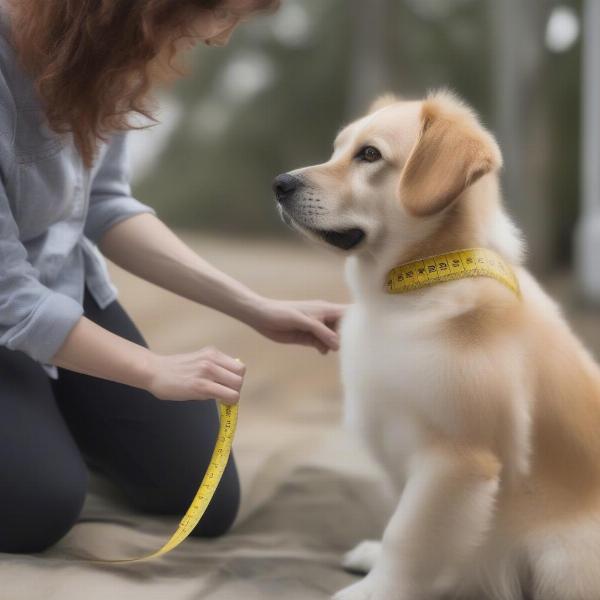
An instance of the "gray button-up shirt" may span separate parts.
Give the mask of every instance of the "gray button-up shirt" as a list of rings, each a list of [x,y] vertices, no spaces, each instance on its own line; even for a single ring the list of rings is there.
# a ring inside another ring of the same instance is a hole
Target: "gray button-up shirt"
[[[0,345],[24,352],[42,365],[51,378],[58,378],[57,368],[49,362],[83,314],[83,292],[86,284],[100,307],[104,308],[117,297],[117,289],[110,280],[105,261],[96,245],[104,232],[121,220],[143,212],[156,214],[155,210],[132,197],[128,176],[126,132],[116,133],[104,144],[93,167],[86,170],[74,145],[71,133],[58,135],[47,126],[30,77],[20,69],[7,35],[10,25],[6,14],[0,6]]]

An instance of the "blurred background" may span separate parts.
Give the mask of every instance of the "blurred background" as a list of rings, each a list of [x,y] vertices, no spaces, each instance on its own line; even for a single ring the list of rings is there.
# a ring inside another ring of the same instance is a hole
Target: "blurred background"
[[[227,49],[198,48],[191,58],[191,75],[160,97],[162,123],[136,136],[133,158],[136,195],[156,208],[170,225],[246,236],[291,237],[275,212],[269,187],[275,174],[329,157],[333,136],[344,123],[360,115],[378,93],[392,90],[408,97],[421,97],[428,89],[449,86],[477,108],[487,126],[499,137],[505,157],[504,184],[507,206],[527,236],[531,252],[528,263],[539,275],[574,263],[574,234],[583,203],[581,186],[582,50],[584,7],[583,0],[368,0],[285,0],[279,13],[241,26]]]

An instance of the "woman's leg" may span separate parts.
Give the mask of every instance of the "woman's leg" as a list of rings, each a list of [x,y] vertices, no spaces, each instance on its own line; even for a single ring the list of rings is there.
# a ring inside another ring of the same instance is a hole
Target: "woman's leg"
[[[53,545],[69,531],[79,516],[87,490],[89,474],[81,455],[58,409],[46,374],[39,364],[23,353],[2,347],[0,351],[0,552],[15,553],[40,552]]]
[[[210,461],[219,426],[218,411],[214,400],[181,402],[160,400],[148,392],[137,388],[65,370],[59,369],[60,376],[52,384],[59,407],[85,458],[104,472],[122,489],[133,505],[147,512],[183,515],[191,502]],[[223,534],[230,528],[238,511],[240,495],[238,474],[232,455],[210,507],[191,535],[212,537]],[[85,316],[105,328],[131,341],[148,346],[140,333],[117,300],[101,311],[86,287],[84,302]]]

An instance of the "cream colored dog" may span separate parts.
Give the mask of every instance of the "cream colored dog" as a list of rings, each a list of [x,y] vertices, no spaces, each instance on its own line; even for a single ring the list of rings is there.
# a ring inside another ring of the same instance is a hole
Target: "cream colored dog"
[[[285,222],[315,241],[348,253],[346,275],[354,300],[341,326],[341,363],[348,423],[363,436],[397,488],[398,503],[380,542],[364,542],[345,557],[345,566],[369,573],[364,579],[335,595],[336,600],[416,600],[436,598],[515,600],[530,596],[538,600],[600,600],[600,369],[569,328],[558,308],[523,266],[523,246],[519,233],[503,209],[498,180],[502,159],[496,141],[467,106],[449,92],[437,92],[420,101],[400,101],[389,96],[377,102],[368,115],[340,131],[330,161],[277,177],[275,188]],[[399,295],[387,294],[383,286],[390,268],[424,257],[470,247],[490,248],[512,266],[522,291],[522,299],[493,278],[481,277],[451,281]]]

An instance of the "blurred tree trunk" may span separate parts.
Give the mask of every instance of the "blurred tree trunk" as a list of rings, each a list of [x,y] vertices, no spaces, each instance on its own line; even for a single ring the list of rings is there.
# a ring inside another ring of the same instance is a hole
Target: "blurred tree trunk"
[[[350,87],[348,97],[347,117],[351,119],[364,112],[376,95],[389,90],[390,84],[390,75],[387,52],[386,35],[392,0],[347,0],[352,17],[352,50],[350,72]]]
[[[545,0],[489,0],[493,37],[493,56],[491,66],[494,78],[493,98],[496,129],[504,156],[503,189],[508,209],[524,232],[528,245],[528,266],[539,275],[548,271],[554,260],[556,235],[552,227],[551,207],[547,191],[550,140],[543,81],[545,49],[545,29],[551,4]]]
[[[598,163],[600,152],[600,0],[586,0],[584,4],[583,23],[582,92],[582,114],[581,133],[582,137],[581,156],[581,194],[580,213],[574,241],[575,247],[575,263],[580,293],[583,299],[598,306],[600,302],[600,174]]]

